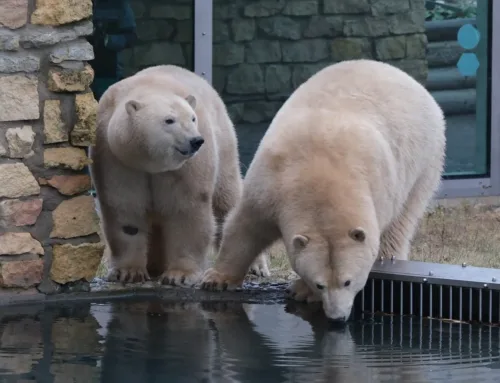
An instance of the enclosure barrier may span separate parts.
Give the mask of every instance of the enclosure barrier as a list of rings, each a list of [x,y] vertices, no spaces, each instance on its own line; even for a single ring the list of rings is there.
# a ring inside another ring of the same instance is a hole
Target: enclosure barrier
[[[472,267],[465,264],[459,265],[451,265],[411,261],[391,260],[377,261],[372,270],[366,286],[356,297],[353,311],[355,315],[372,314],[407,315],[425,318],[455,321],[466,323],[479,323],[500,326],[500,269]]]

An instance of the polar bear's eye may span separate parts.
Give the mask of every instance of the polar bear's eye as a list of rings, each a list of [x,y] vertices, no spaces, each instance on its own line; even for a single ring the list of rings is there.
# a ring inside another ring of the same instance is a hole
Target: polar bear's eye
[[[170,119],[167,119],[165,120],[166,124],[170,124],[169,125],[174,123],[174,120],[169,118]]]
[[[320,284],[316,284],[316,286],[319,290],[323,290],[325,286]]]
[[[350,286],[351,282],[352,281],[348,280],[344,283],[345,288],[346,287]]]
[[[192,122],[195,122],[196,121],[196,117],[192,117]]]

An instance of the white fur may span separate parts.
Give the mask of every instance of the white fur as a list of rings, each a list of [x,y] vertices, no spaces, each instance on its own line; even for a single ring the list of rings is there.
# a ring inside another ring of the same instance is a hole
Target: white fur
[[[203,286],[214,288],[226,284],[232,287],[239,285],[244,271],[261,249],[278,238],[283,238],[292,267],[301,278],[292,288],[292,293],[300,300],[322,300],[326,315],[333,319],[344,319],[349,316],[354,298],[364,286],[374,261],[380,256],[407,259],[411,240],[428,203],[439,185],[444,163],[445,145],[445,122],[441,109],[426,89],[404,72],[388,64],[369,60],[353,60],[334,64],[318,72],[296,90],[277,113],[260,144],[244,181],[243,199],[228,219],[220,254],[215,266],[204,275]]]

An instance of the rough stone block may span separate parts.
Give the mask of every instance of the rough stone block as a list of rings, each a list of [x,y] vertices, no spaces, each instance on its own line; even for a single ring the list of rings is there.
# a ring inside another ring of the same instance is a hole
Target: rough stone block
[[[183,20],[181,21],[177,21],[177,32],[175,35],[174,40],[175,42],[188,43],[192,43],[194,40],[194,33],[193,20]]]
[[[369,39],[365,38],[335,38],[331,44],[331,54],[332,60],[337,62],[351,59],[372,58],[372,45]]]
[[[70,147],[63,147],[61,148],[46,148],[44,151],[44,166],[47,168],[57,168],[57,167],[75,170],[79,170],[83,169],[86,165],[90,164],[90,161],[86,155],[85,150],[80,148]]]
[[[59,245],[55,245],[53,249],[52,263],[50,271],[50,276],[52,280],[58,283],[63,284],[76,281],[83,279],[90,282],[94,278],[102,258],[105,246],[103,243],[94,243],[90,244],[83,244],[75,246],[69,244]]]
[[[233,40],[236,42],[249,41],[254,39],[256,28],[256,24],[254,19],[240,19],[231,21],[231,27],[233,34]]]
[[[406,57],[412,59],[425,59],[426,57],[428,40],[427,39],[427,35],[425,33],[417,34],[406,36]]]
[[[215,43],[213,46],[213,65],[224,66],[229,66],[242,63],[244,62],[245,48],[242,44],[237,44],[233,42],[227,42],[221,43]]]
[[[62,202],[52,213],[53,219],[53,229],[49,236],[52,238],[73,238],[85,236],[96,233],[99,229],[98,222],[98,217],[95,208],[93,196],[83,195]]]
[[[278,41],[264,40],[255,40],[248,43],[246,47],[246,61],[249,63],[262,63],[277,62],[281,61],[282,56],[281,51],[280,44]]]
[[[265,1],[259,0],[261,1],[253,1],[251,4],[245,5],[243,12],[244,16],[249,17],[265,17],[272,16],[278,14],[282,11],[285,6],[286,0],[263,0]]]
[[[229,27],[227,23],[223,21],[221,21],[213,24],[213,42],[215,43],[220,42],[224,42],[230,40],[230,36]]]
[[[292,91],[291,84],[291,70],[288,66],[284,65],[270,65],[266,67],[265,73],[265,77],[266,91],[269,93],[288,93]]]
[[[343,32],[346,37],[376,37],[389,35],[389,26],[387,18],[381,17],[363,16],[365,17],[354,17],[345,19],[344,22]]]
[[[37,219],[41,212],[42,208],[43,200],[39,198],[26,200],[14,199],[16,200],[7,200],[0,202],[0,227],[35,225]]]
[[[135,65],[137,67],[142,67],[165,64],[170,64],[182,66],[186,65],[186,59],[180,43],[175,43],[166,41],[164,42],[156,42],[134,47]],[[168,52],[168,57],[165,56],[165,52]]]
[[[295,89],[317,72],[322,69],[331,63],[320,63],[318,64],[308,64],[298,65],[294,67],[292,74],[292,85],[294,89]]]
[[[368,13],[371,11],[370,0],[324,0],[323,12],[327,14],[353,14]]]
[[[79,37],[91,35],[93,32],[93,25],[91,21],[85,21],[59,27],[30,25],[23,29],[20,40],[21,44],[24,48],[38,48],[57,44],[58,43],[77,39]]]
[[[3,73],[30,72],[37,72],[40,68],[40,58],[32,54],[20,53],[16,52],[14,53],[8,52],[0,53],[0,68]]]
[[[26,196],[36,195],[40,193],[40,187],[33,175],[30,171],[27,166],[22,163],[12,163],[10,164],[4,164],[0,165],[0,197],[15,198]]]
[[[70,69],[52,68],[49,70],[48,81],[47,85],[49,90],[55,92],[74,92],[85,91],[91,84],[94,78],[94,72],[90,65],[85,65],[84,69]]]
[[[35,260],[11,261],[0,263],[0,286],[10,288],[29,288],[37,285],[41,282],[43,275],[43,260],[39,259]]]
[[[426,4],[426,0],[410,0],[410,5],[411,9],[418,10],[425,10]]]
[[[371,11],[374,16],[400,13],[405,12],[410,10],[410,0],[372,0]]]
[[[46,100],[44,104],[44,143],[47,144],[63,142],[68,141],[68,134],[61,113],[61,105],[60,100]]]
[[[227,79],[226,91],[230,94],[242,94],[263,93],[265,90],[264,75],[259,65],[255,64],[242,64],[230,72]]]
[[[239,9],[240,8],[239,4],[232,3],[234,4],[218,4],[217,6],[213,7],[213,18],[216,20],[227,20],[232,19],[238,17]]]
[[[242,119],[242,118],[244,111],[244,103],[236,103],[232,104],[228,104],[227,108],[229,116],[234,123],[239,123]]]
[[[31,17],[31,24],[48,25],[54,25],[54,26],[66,24],[82,20],[89,18],[92,14],[92,0],[36,0],[36,8]]]
[[[0,29],[0,51],[15,51],[19,50],[20,46],[20,39],[19,35],[6,29]]]
[[[389,17],[388,22],[389,28],[389,32],[393,34],[404,34],[421,33],[425,33],[425,10],[414,10],[412,11],[393,15]]]
[[[308,40],[305,40],[293,42],[282,42],[282,56],[284,62],[314,62],[326,59],[329,57],[328,46],[327,40],[319,39],[312,39]]]
[[[342,34],[344,26],[344,16],[312,16],[309,21],[304,31],[303,35],[307,38],[328,37],[332,37],[339,36]]]
[[[0,26],[6,27],[11,29],[15,29],[19,28],[23,26],[27,23],[28,9],[28,0],[2,0],[0,3]]]
[[[34,144],[35,134],[31,126],[22,126],[24,127],[9,128],[6,133],[6,139],[8,143],[9,151],[9,158],[26,158],[31,157],[34,153],[32,149]]]
[[[405,60],[389,61],[387,62],[401,69],[413,77],[418,81],[423,84],[425,84],[428,74],[428,69],[427,60],[423,59],[403,59]]]
[[[256,123],[267,122],[271,121],[282,104],[281,102],[257,101],[253,102],[246,102],[244,108],[244,112],[242,118],[243,122],[252,123]]]
[[[37,240],[32,237],[30,233],[14,232],[8,232],[0,235],[0,255],[10,255],[33,254],[44,255],[44,251],[42,245]]]
[[[96,101],[92,92],[89,92],[84,94],[77,94],[75,97],[76,121],[75,125],[71,133],[71,143],[75,146],[90,146],[95,142],[96,134],[96,124],[98,103]]]
[[[296,16],[307,16],[316,15],[318,12],[318,0],[293,0],[288,2],[283,10],[283,14],[287,15]]]
[[[6,147],[4,146],[2,142],[0,142],[0,157],[7,157],[8,153]]]
[[[289,17],[281,16],[276,16],[274,17],[264,18],[258,21],[257,25],[259,29],[272,38],[281,38],[291,40],[298,40],[301,36],[301,27],[300,23],[296,21]]]
[[[163,40],[170,39],[175,30],[175,25],[172,21],[166,20],[161,20],[157,19],[151,20],[138,19],[137,22],[137,34],[138,38],[141,42],[148,41],[159,40]]]
[[[388,60],[401,59],[406,56],[406,36],[395,36],[393,37],[388,37],[379,39],[375,41],[375,46],[376,58],[383,61]]]
[[[160,18],[158,19],[166,18],[178,20],[187,20],[192,18],[192,13],[193,7],[190,5],[182,5],[156,4],[151,7],[150,16],[152,18]]]
[[[43,181],[47,184],[58,190],[61,194],[69,196],[81,193],[90,189],[91,185],[91,178],[87,175],[76,175],[72,176],[66,175],[56,175],[51,178]]]
[[[49,55],[49,58],[52,63],[60,63],[67,60],[78,61],[89,61],[94,59],[94,54],[92,45],[87,41],[82,39],[70,42],[60,45],[56,46]]]
[[[38,78],[32,75],[17,74],[0,77],[0,106],[0,121],[37,120],[40,116],[39,107],[38,84]]]

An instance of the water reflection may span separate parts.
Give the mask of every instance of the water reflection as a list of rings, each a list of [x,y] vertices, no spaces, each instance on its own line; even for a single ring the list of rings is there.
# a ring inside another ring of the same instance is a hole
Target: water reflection
[[[445,382],[496,381],[499,365],[500,332],[498,328],[482,327],[386,317],[355,322],[342,329],[333,329],[319,307],[291,303],[287,305],[256,305],[217,302],[174,304],[157,301],[120,301],[106,304],[84,303],[23,309],[3,309],[0,315],[0,382],[220,382],[291,382],[298,381],[352,383],[363,382]]]

